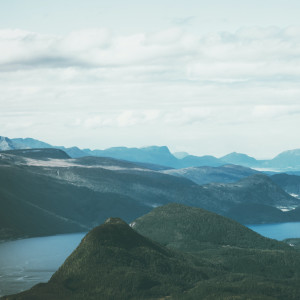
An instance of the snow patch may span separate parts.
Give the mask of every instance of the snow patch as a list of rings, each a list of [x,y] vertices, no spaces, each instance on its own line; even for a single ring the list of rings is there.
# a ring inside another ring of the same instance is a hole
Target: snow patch
[[[147,205],[154,208],[161,206],[162,206],[162,204],[154,203],[148,203],[145,205]]]
[[[114,171],[145,171],[143,172],[149,171],[153,171],[151,170],[139,168],[129,168],[117,166],[109,165],[111,166],[103,165],[84,165],[73,162],[72,160],[52,159],[45,161],[32,159],[30,158],[26,158],[26,162],[25,165],[33,166],[46,167],[55,167],[66,168],[70,167],[91,168],[100,168],[109,170]]]
[[[128,225],[133,228],[136,224],[136,222],[133,222]]]
[[[297,206],[290,206],[288,207],[280,206],[275,207],[283,212],[286,212],[294,210],[296,207]]]

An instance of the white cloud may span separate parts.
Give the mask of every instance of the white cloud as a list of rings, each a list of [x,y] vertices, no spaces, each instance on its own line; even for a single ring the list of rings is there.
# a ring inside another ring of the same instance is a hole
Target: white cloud
[[[276,80],[289,77],[300,77],[300,36],[296,34],[300,29],[292,27],[281,29],[274,27],[269,28],[248,28],[242,29],[235,33],[217,33],[204,36],[198,36],[190,34],[178,28],[174,28],[151,34],[138,34],[126,36],[117,36],[104,29],[96,29],[77,31],[65,36],[42,35],[35,33],[17,30],[0,30],[0,39],[1,51],[0,64],[9,70],[18,69],[43,67],[52,68],[87,68],[91,69],[104,68],[116,81],[125,72],[129,71],[134,76],[126,76],[130,80],[138,80],[141,74],[145,80],[153,74],[154,81],[156,72],[165,73],[159,79],[168,80],[170,73],[176,73],[176,78],[202,81],[206,80],[228,82],[244,80]]]
[[[256,117],[260,118],[262,117],[270,119],[275,119],[282,118],[286,117],[289,118],[294,115],[299,115],[300,113],[300,105],[289,105],[291,106],[285,105],[258,105],[253,108],[253,116]]]
[[[297,148],[294,128],[299,127],[300,71],[300,28],[294,27],[283,28],[270,27],[266,28],[244,28],[234,33],[224,32],[200,36],[175,28],[150,34],[140,33],[129,35],[117,35],[105,29],[96,29],[76,31],[61,36],[47,35],[18,30],[0,30],[0,60],[1,126],[5,132],[0,134],[11,136],[27,135],[47,140],[51,143],[101,148],[117,145],[139,146],[153,144],[182,145],[181,150],[196,151],[197,147],[202,154],[212,153],[208,148],[217,149],[219,155],[232,151],[244,151],[243,145],[247,145],[246,136],[252,146],[252,156],[261,151],[272,151],[276,139],[278,150],[284,142],[287,148]],[[260,150],[259,146],[264,139],[269,145]],[[96,140],[95,145],[88,142]]]
[[[72,55],[74,53],[82,53],[91,51],[93,49],[104,49],[110,47],[111,41],[111,33],[106,29],[99,29],[95,28],[95,29],[75,31],[62,38],[61,39],[60,48],[61,46],[62,50]]]
[[[95,29],[73,32],[66,36],[50,36],[17,30],[0,30],[1,55],[0,62],[5,70],[21,69],[42,67],[47,68],[99,69],[98,74],[103,71],[102,77],[112,80],[126,80],[130,81],[143,80],[187,80],[228,82],[272,80],[270,81],[287,80],[300,77],[300,38],[296,33],[300,30],[292,27],[285,29],[271,28],[246,28],[235,33],[219,33],[203,36],[192,35],[177,28],[151,34],[139,34],[127,36],[117,36],[104,29]]]
[[[213,109],[210,107],[186,107],[179,110],[166,112],[164,118],[164,122],[168,124],[169,122],[172,126],[177,125],[178,126],[189,125],[198,125],[196,124],[207,122],[208,119],[212,117],[213,113]]]

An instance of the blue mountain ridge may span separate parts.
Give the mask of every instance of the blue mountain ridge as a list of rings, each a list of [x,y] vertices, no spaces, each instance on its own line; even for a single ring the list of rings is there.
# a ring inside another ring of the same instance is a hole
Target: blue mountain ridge
[[[0,136],[0,150],[4,151],[7,150],[41,148],[55,148],[63,150],[72,158],[77,158],[87,156],[91,156],[108,157],[135,162],[146,163],[165,166],[170,168],[174,168],[178,169],[182,168],[206,166],[216,167],[228,164],[234,164],[252,168],[271,169],[278,171],[296,171],[300,170],[300,149],[288,150],[281,153],[272,159],[268,160],[258,160],[245,154],[233,152],[224,156],[219,158],[209,155],[204,156],[184,155],[180,159],[171,153],[167,146],[154,146],[138,148],[118,147],[114,147],[101,150],[97,149],[93,150],[89,149],[82,149],[75,147],[54,146],[44,142],[31,138],[16,138],[10,139],[6,137]]]

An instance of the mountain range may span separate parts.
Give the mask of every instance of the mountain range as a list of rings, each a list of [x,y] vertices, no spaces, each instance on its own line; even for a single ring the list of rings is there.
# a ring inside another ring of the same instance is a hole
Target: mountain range
[[[118,300],[125,299],[167,299],[180,300],[195,299],[241,299],[298,300],[300,295],[300,252],[284,243],[264,238],[235,222],[200,209],[174,204],[155,209],[150,213],[136,220],[129,226],[120,218],[109,218],[101,225],[94,228],[83,238],[80,244],[53,275],[48,283],[40,283],[27,291],[1,298],[7,300],[24,300],[31,299],[42,300],[88,299]]]
[[[251,170],[234,166],[221,168],[223,173],[227,169],[243,178],[235,183],[211,183],[203,185],[199,185],[187,178],[164,174],[165,170],[158,171],[137,163],[103,157],[92,157],[70,158],[60,149],[42,149],[11,150],[0,153],[0,218],[1,238],[48,235],[69,232],[87,231],[103,221],[110,216],[119,216],[128,222],[148,212],[154,207],[174,202],[196,207],[200,207],[236,220],[244,224],[251,223],[263,223],[300,221],[299,199],[289,195],[269,177],[259,173],[244,177],[247,172],[251,174]]]
[[[203,166],[208,166],[215,167],[227,164],[234,164],[252,168],[271,169],[278,171],[300,171],[300,149],[290,150],[281,153],[272,159],[268,160],[258,160],[245,154],[234,152],[219,158],[210,155],[204,156],[198,156],[190,155],[185,152],[173,155],[166,146],[155,146],[140,148],[114,147],[103,150],[80,149],[77,147],[73,147],[67,148],[63,146],[53,146],[47,143],[31,138],[18,138],[10,139],[6,137],[0,137],[0,150],[4,151],[8,150],[42,148],[55,148],[63,150],[72,158],[77,158],[87,156],[91,156],[110,157],[118,159],[164,166],[167,168],[183,168]]]

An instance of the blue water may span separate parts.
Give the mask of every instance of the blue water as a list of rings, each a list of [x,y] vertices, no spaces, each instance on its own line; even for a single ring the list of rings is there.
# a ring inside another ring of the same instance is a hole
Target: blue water
[[[27,289],[40,282],[47,282],[53,274],[78,245],[85,234],[81,233],[79,234],[71,234],[37,238],[32,238],[2,243],[0,243],[0,296],[16,293]]]
[[[267,237],[278,240],[283,240],[287,238],[300,238],[300,222],[290,222],[292,223],[287,223],[267,224],[263,224],[255,225],[257,224],[250,225],[246,225],[246,226],[264,236]]]
[[[82,233],[78,234],[74,234],[60,235],[47,237],[26,239],[2,243],[0,243],[0,296],[16,293],[30,288],[34,285],[40,282],[47,282],[53,274],[78,245],[85,234]],[[300,237],[300,221],[293,223],[268,224],[258,225],[246,225],[248,227],[264,236],[279,240],[290,238]]]

